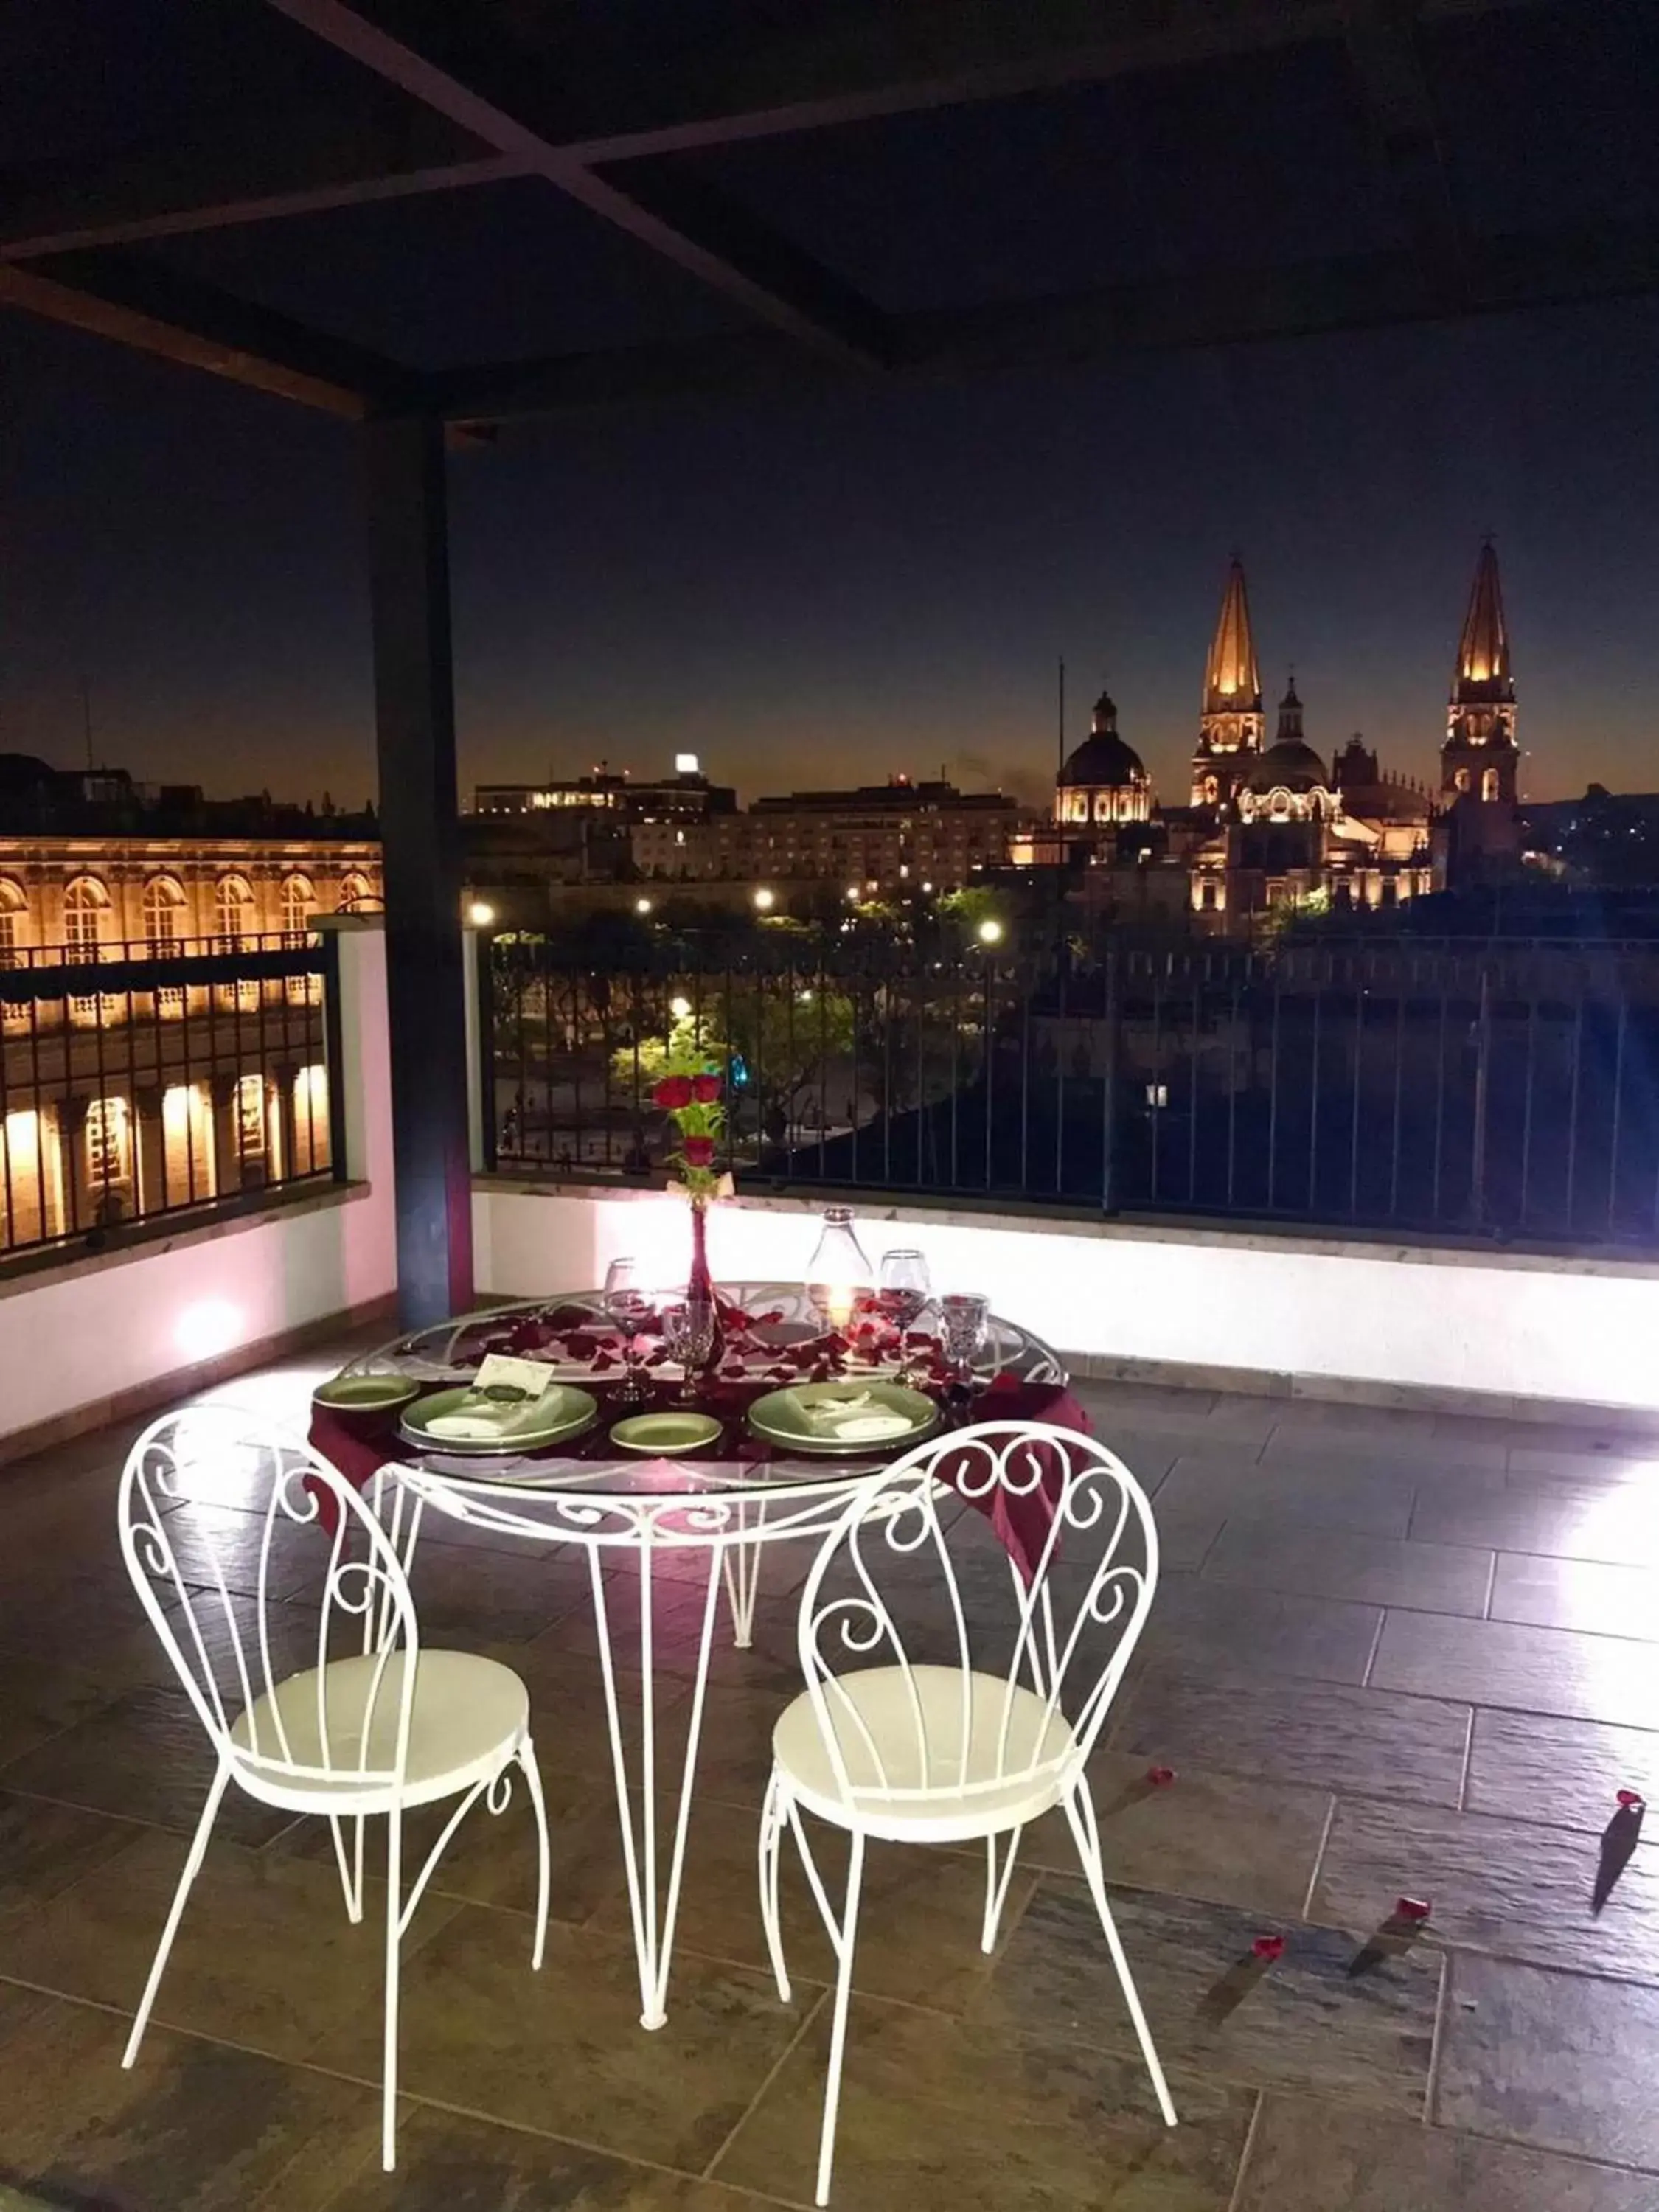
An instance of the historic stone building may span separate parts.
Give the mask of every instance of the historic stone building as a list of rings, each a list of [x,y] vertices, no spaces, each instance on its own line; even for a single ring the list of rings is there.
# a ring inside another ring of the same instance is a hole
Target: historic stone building
[[[1262,748],[1264,732],[1263,701],[1242,561],[1236,556],[1231,564],[1217,627],[1206,661],[1199,740],[1192,763],[1191,805],[1196,808],[1225,807],[1245,781]]]

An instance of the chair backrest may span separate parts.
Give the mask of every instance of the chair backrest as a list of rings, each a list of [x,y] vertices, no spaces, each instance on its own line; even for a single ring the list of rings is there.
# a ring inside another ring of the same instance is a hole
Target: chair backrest
[[[153,1424],[132,1447],[123,1474],[118,1510],[121,1551],[146,1612],[220,1756],[246,1778],[396,1787],[406,1766],[418,1644],[416,1617],[399,1556],[351,1486],[305,1442],[248,1411],[218,1401],[173,1413]],[[314,1668],[319,1674],[302,1706],[275,1698],[281,1682]],[[362,1659],[349,1692],[325,1669],[341,1656]],[[321,1587],[314,1628],[302,1603]],[[234,1492],[238,1510],[215,1503]],[[243,1741],[231,1733],[247,1713]]]
[[[985,1793],[1052,1777],[1064,1789],[1090,1755],[1143,1626],[1158,1581],[1158,1538],[1150,1505],[1134,1477],[1107,1447],[1077,1431],[1013,1420],[984,1423],[933,1439],[859,1485],[815,1561],[803,1590],[799,1619],[799,1656],[842,1801],[916,1798],[945,1789]],[[896,1668],[881,1733],[872,1730],[840,1677],[872,1668]],[[1000,1540],[1006,1572],[974,1576]],[[942,1700],[939,1666],[959,1674]]]

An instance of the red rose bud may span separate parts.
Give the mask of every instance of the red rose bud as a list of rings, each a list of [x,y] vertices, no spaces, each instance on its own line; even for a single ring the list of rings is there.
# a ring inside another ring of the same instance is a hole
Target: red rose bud
[[[665,1111],[677,1111],[692,1103],[694,1092],[691,1079],[684,1075],[671,1075],[661,1079],[654,1086],[652,1094],[653,1103]]]
[[[701,1104],[711,1104],[719,1099],[721,1089],[720,1079],[715,1074],[703,1072],[690,1079],[691,1095],[694,1101]]]
[[[1431,1904],[1430,1900],[1402,1896],[1396,1900],[1395,1915],[1400,1920],[1413,1923],[1422,1923],[1431,1917]]]
[[[1617,1793],[1617,1802],[1622,1810],[1639,1810],[1644,1808],[1644,1798],[1640,1792],[1627,1788],[1620,1790]]]
[[[1254,1939],[1252,1948],[1255,1958],[1270,1963],[1282,1958],[1285,1947],[1285,1938],[1280,1935],[1261,1935]]]
[[[708,1136],[692,1136],[685,1139],[682,1147],[686,1165],[696,1169],[707,1168],[712,1164],[714,1155],[714,1141]]]
[[[1145,1778],[1147,1784],[1155,1788],[1164,1788],[1173,1784],[1176,1778],[1175,1770],[1166,1765],[1154,1765],[1147,1768]]]

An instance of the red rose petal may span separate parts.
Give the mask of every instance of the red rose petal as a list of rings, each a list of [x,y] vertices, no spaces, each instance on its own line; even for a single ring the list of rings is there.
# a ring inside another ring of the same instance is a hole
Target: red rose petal
[[[1152,1765],[1146,1771],[1145,1779],[1152,1787],[1161,1788],[1171,1785],[1176,1780],[1176,1771],[1168,1765]]]
[[[1644,1808],[1645,1801],[1641,1792],[1626,1788],[1617,1791],[1617,1802],[1620,1808],[1626,1810]]]
[[[1280,1935],[1264,1934],[1255,1938],[1252,1946],[1253,1954],[1258,1960],[1267,1962],[1277,1961],[1283,1955],[1285,1947],[1285,1938]]]
[[[1431,1901],[1401,1895],[1396,1901],[1395,1917],[1406,1922],[1420,1923],[1428,1920],[1432,1910]]]

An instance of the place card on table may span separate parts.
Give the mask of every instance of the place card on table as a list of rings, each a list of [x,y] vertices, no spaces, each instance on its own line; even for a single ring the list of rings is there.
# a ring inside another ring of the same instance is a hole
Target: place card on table
[[[548,1363],[532,1358],[491,1352],[480,1363],[472,1388],[482,1392],[500,1385],[522,1391],[527,1398],[534,1400],[542,1397],[553,1382],[553,1370]]]

